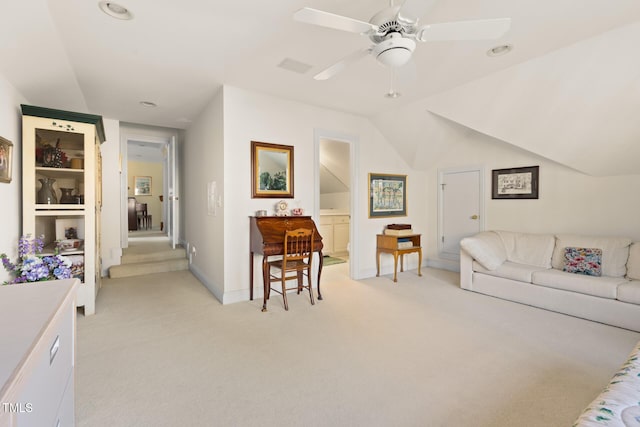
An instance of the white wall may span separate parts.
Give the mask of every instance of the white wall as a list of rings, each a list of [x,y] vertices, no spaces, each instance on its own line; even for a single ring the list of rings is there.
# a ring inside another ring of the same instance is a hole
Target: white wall
[[[246,269],[246,257],[241,257],[236,254],[227,254],[224,250],[224,235],[226,212],[222,207],[216,207],[216,216],[208,216],[207,201],[207,184],[215,180],[218,194],[222,201],[228,192],[242,192],[243,188],[232,179],[229,188],[225,189],[225,169],[239,173],[235,164],[225,162],[224,154],[223,115],[223,101],[226,93],[221,90],[188,129],[185,134],[185,142],[181,148],[182,192],[182,214],[185,240],[190,248],[196,247],[195,256],[192,252],[190,269],[219,300],[223,301],[224,288],[225,258],[232,258],[231,269]],[[244,235],[230,233],[229,238],[238,239],[244,238]],[[230,216],[241,213],[231,209]],[[250,186],[245,194],[250,197]],[[250,152],[248,147],[246,153],[248,157]]]
[[[589,176],[482,134],[473,132],[468,137],[452,142],[450,149],[439,158],[436,166],[428,171],[428,188],[423,192],[429,203],[429,237],[426,250],[430,263],[441,261],[437,255],[437,191],[438,169],[482,165],[484,169],[485,228],[538,233],[574,233],[610,236],[627,236],[636,241],[640,239],[640,175],[601,177]],[[491,169],[540,165],[539,200],[491,200]]]
[[[12,261],[16,261],[18,240],[21,234],[22,222],[21,217],[22,213],[21,204],[21,118],[20,103],[27,103],[23,96],[0,75],[0,135],[13,143],[12,176],[11,184],[0,182],[0,200],[2,200],[0,212],[0,253],[6,253]],[[0,267],[0,284],[10,279],[10,275],[4,269]]]
[[[120,185],[120,132],[118,120],[103,118],[106,141],[101,145],[102,163],[102,175],[103,201],[101,221],[102,238],[101,236],[102,276],[107,276],[109,267],[120,264],[120,258],[122,253],[120,240],[121,208]]]
[[[259,209],[266,209],[271,212],[277,199],[251,199],[251,167],[250,144],[252,140],[295,146],[295,198],[306,212],[315,212],[315,194],[317,187],[314,176],[314,166],[317,161],[314,146],[314,129],[322,129],[356,136],[359,141],[355,156],[356,168],[359,172],[358,180],[352,184],[351,190],[358,193],[358,203],[352,215],[352,226],[357,227],[355,231],[356,241],[352,242],[352,257],[356,255],[354,277],[359,278],[375,275],[375,256],[376,234],[381,232],[386,224],[400,221],[412,223],[417,231],[426,232],[426,201],[423,188],[426,181],[424,173],[412,171],[368,120],[361,117],[231,87],[224,87],[224,181],[229,184],[225,189],[224,258],[224,303],[244,300],[248,297],[249,271],[246,267],[249,255],[249,216]],[[368,219],[367,181],[369,172],[408,174],[409,217]],[[256,271],[255,288],[256,295],[262,294],[259,272],[262,266],[257,256],[253,265]],[[391,273],[392,268],[392,257],[384,257],[382,265],[383,274]],[[408,268],[414,268],[418,262],[407,256]],[[211,254],[202,253],[210,262],[214,259]],[[202,228],[205,224],[199,222],[192,226]]]
[[[350,210],[350,201],[351,201],[349,192],[345,192],[341,193],[326,193],[320,195],[320,209],[333,209],[348,213]]]

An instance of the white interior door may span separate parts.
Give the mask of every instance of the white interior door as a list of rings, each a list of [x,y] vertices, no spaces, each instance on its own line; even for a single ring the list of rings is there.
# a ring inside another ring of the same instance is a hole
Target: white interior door
[[[482,198],[483,190],[481,169],[469,169],[461,170],[442,170],[439,175],[439,249],[440,255],[446,258],[459,259],[460,240],[465,237],[473,235],[484,229]]]
[[[179,228],[178,224],[179,216],[179,195],[177,179],[177,173],[176,142],[176,138],[173,136],[169,142],[168,147],[168,208],[167,217],[168,228],[167,232],[170,239],[171,245],[174,250],[179,237]]]

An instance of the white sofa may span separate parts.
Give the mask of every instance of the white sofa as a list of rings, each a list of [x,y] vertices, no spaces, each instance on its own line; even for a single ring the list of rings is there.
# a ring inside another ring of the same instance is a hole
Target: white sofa
[[[578,418],[573,426],[578,427],[640,427],[640,343],[638,343],[627,360],[613,377],[600,395],[596,397]]]
[[[593,237],[578,235],[529,234],[504,231],[486,231],[461,240],[460,273],[460,285],[465,289],[545,309],[640,332],[640,242],[632,243],[630,239],[613,237]],[[601,277],[563,271],[565,264],[565,248],[594,248],[601,260]]]

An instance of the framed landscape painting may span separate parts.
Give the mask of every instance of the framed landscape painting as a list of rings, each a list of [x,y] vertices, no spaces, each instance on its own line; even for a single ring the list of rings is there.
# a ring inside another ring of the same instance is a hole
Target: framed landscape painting
[[[539,166],[533,166],[531,167],[526,167],[492,170],[492,199],[539,199],[538,185],[539,179]]]
[[[369,173],[369,217],[383,217],[406,216],[407,210],[406,175],[381,174]]]
[[[135,195],[148,196],[152,195],[151,189],[152,179],[150,176],[134,176],[135,185],[135,189],[134,193]]]
[[[13,148],[13,144],[8,140],[4,138],[0,137],[0,182],[10,183],[12,179],[12,168]]]
[[[255,141],[251,141],[252,183],[252,198],[294,198],[294,146],[267,143]]]

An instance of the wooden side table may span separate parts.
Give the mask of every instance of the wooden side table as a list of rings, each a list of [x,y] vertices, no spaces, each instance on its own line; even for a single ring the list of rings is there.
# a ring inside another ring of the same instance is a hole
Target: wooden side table
[[[418,276],[422,276],[421,271],[422,255],[421,242],[420,244],[421,234],[416,234],[401,236],[378,234],[377,238],[376,261],[377,269],[376,277],[380,277],[380,253],[391,253],[394,257],[394,276],[393,281],[397,283],[397,265],[398,257],[400,257],[401,270],[399,271],[403,272],[403,255],[410,253],[418,253]],[[409,241],[412,243],[412,247],[402,248],[398,248],[399,240],[404,241]]]

